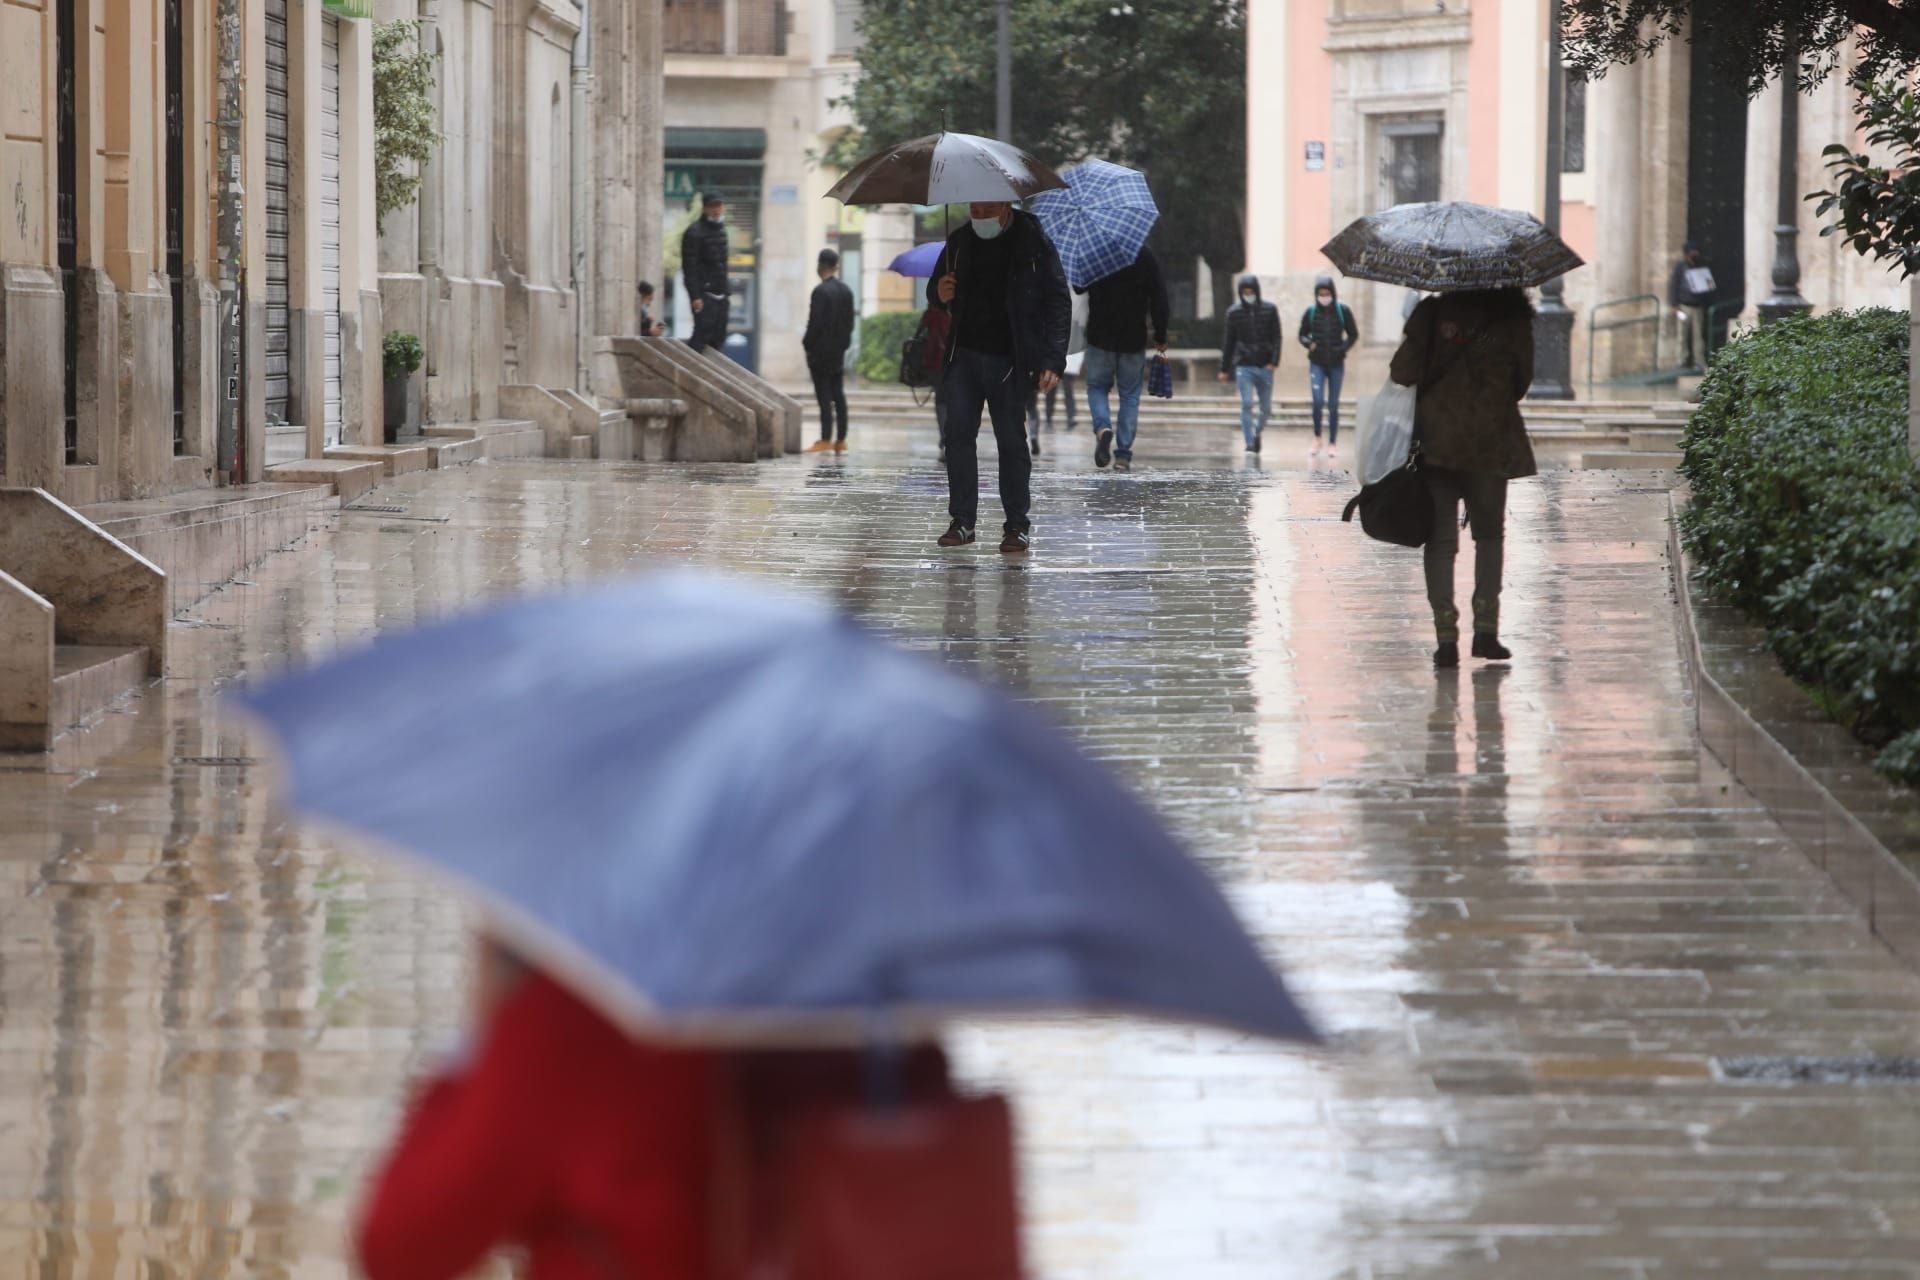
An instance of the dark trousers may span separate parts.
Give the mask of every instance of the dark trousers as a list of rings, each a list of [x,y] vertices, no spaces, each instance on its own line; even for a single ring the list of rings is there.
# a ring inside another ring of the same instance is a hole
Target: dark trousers
[[[983,410],[990,416],[997,445],[999,486],[1007,530],[1029,529],[1030,481],[1032,462],[1024,427],[1025,391],[1016,385],[1011,357],[986,355],[962,348],[957,350],[946,374],[945,394],[947,405],[945,440],[950,496],[949,517],[967,527],[976,527],[978,510],[978,474],[977,441]]]
[[[727,328],[731,299],[716,299],[709,297],[704,299],[702,309],[693,315],[693,331],[688,344],[697,352],[710,348],[719,349],[723,347],[727,334]]]
[[[1472,598],[1473,631],[1497,637],[1503,572],[1504,526],[1508,482],[1504,477],[1424,465],[1420,468],[1433,501],[1434,526],[1424,549],[1424,571],[1438,641],[1455,642],[1459,637],[1459,613],[1455,603],[1454,574],[1460,531],[1458,513],[1463,501],[1475,544],[1474,583]]]
[[[1059,383],[1054,389],[1047,392],[1045,400],[1047,425],[1050,429],[1053,424],[1057,397],[1064,400],[1067,429],[1073,430],[1076,418],[1076,390],[1077,378],[1072,374],[1063,375]]]
[[[842,363],[837,360],[829,364],[808,364],[821,416],[821,440],[835,440],[835,426],[837,413],[837,439],[843,441],[847,438],[848,409],[844,386],[845,371]]]

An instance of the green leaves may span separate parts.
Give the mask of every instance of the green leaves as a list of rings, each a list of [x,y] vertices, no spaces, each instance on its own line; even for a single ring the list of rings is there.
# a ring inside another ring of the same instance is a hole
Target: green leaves
[[[388,380],[416,371],[424,361],[424,347],[416,335],[401,331],[389,331],[383,336],[383,376]]]
[[[1822,236],[1839,235],[1856,253],[1899,266],[1906,277],[1920,271],[1920,167],[1913,162],[1920,151],[1920,103],[1912,89],[1900,81],[1858,83],[1858,118],[1870,147],[1878,150],[1882,158],[1835,143],[1822,152],[1835,184],[1831,189],[1806,196],[1807,201],[1817,201],[1816,213],[1836,220],[1822,229]]]
[[[373,68],[376,216],[378,220],[416,200],[421,185],[417,167],[428,159],[441,141],[432,100],[437,55],[419,48],[419,22],[400,20],[374,25]]]
[[[1909,318],[1905,312],[1876,310],[1776,322],[1732,343],[1716,357],[1686,435],[1684,470],[1694,494],[1682,521],[1682,535],[1707,590],[1744,608],[1767,627],[1770,646],[1789,672],[1812,686],[1831,711],[1871,744],[1887,746],[1875,764],[1886,776],[1920,787],[1920,482],[1906,448]]]
[[[1154,240],[1184,261],[1199,253],[1222,271],[1241,266],[1246,133],[1244,4],[1239,0],[1020,0],[1012,8],[1014,140],[1050,164],[1061,165],[1094,155],[1146,171],[1163,214]],[[990,5],[956,5],[947,0],[867,0],[862,13],[861,77],[847,100],[857,127],[839,140],[826,158],[843,168],[875,145],[932,133],[942,128],[989,135],[994,132],[995,28]]]

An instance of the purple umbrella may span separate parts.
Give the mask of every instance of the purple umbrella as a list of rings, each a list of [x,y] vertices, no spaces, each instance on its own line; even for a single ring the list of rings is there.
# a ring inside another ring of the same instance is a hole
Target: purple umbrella
[[[918,245],[896,256],[889,266],[889,270],[908,278],[930,278],[940,254],[944,247],[943,242],[933,241]]]

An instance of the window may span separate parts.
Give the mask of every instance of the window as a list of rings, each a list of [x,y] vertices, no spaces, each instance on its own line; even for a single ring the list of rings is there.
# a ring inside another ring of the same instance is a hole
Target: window
[[[1442,125],[1438,120],[1381,125],[1383,207],[1408,203],[1436,201],[1442,198]]]
[[[1586,109],[1588,84],[1583,74],[1571,68],[1564,71],[1562,171],[1568,173],[1584,173],[1586,169]]]
[[[833,17],[834,21],[832,54],[836,57],[852,57],[857,55],[862,43],[859,31],[859,23],[862,13],[863,0],[833,0]]]

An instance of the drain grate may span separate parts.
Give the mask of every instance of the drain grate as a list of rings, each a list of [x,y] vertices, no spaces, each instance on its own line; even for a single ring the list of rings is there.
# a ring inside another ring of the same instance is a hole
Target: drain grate
[[[1778,1083],[1812,1083],[1837,1084],[1920,1082],[1920,1057],[1866,1055],[1838,1057],[1744,1057],[1721,1059],[1716,1064],[1723,1078]]]
[[[374,504],[353,504],[343,507],[344,511],[386,514],[404,514],[409,510],[406,506]]]
[[[177,756],[172,758],[172,763],[177,766],[228,767],[242,767],[255,765],[263,762],[259,758],[239,756]]]

